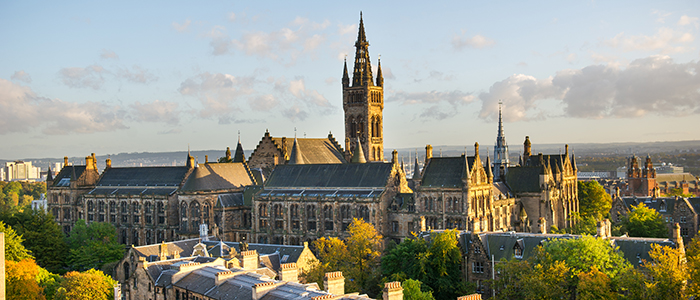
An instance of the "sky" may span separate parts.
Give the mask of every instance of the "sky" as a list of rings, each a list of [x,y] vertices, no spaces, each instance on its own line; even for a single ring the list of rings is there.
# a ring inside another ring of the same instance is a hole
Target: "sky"
[[[384,150],[432,145],[472,145],[476,142],[491,150],[497,136],[498,100],[502,101],[506,139],[511,148],[519,147],[527,135],[535,147],[537,143],[593,143],[700,140],[700,1],[442,1],[428,4],[422,1],[145,1],[1,1],[0,10],[0,159],[11,159],[114,154],[119,153],[222,149],[235,146],[239,136],[244,149],[253,150],[267,130],[274,136],[305,137],[326,137],[330,131],[339,142],[344,140],[341,78],[344,58],[353,59],[361,10],[375,68],[380,56],[384,78]]]

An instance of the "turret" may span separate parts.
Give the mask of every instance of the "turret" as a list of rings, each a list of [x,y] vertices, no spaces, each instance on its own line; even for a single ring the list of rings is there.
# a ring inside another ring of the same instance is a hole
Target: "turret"
[[[349,81],[348,71],[347,66],[347,58],[345,58],[344,61],[344,68],[342,80],[342,84],[344,88],[349,87],[350,82]]]
[[[239,137],[239,139],[235,153],[234,157],[233,158],[233,162],[239,162],[237,163],[244,162],[245,162],[245,155]]]
[[[376,82],[376,86],[383,87],[383,77],[381,67],[381,62],[379,57],[378,62],[378,69]]]
[[[527,164],[528,161],[530,156],[531,156],[531,143],[528,135],[526,138],[524,142],[524,151],[522,159],[523,159],[523,163]]]
[[[288,164],[303,164],[305,163],[300,149],[298,143],[296,136],[295,137],[290,157]]]
[[[362,145],[359,140],[359,138],[357,138],[356,144],[351,161],[353,163],[365,163],[367,162],[364,155],[362,147]]]

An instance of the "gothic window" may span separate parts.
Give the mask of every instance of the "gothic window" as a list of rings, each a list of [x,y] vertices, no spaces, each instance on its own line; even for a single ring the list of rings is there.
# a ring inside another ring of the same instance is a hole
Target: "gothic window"
[[[151,230],[147,230],[146,233],[146,245],[154,244],[153,243],[153,239],[152,241],[153,235],[152,237],[152,232]]]
[[[329,205],[327,205],[323,207],[323,214],[325,222],[325,230],[329,231],[333,231],[334,218],[333,213],[333,207]]]
[[[53,207],[53,212],[52,212],[54,216],[57,221],[59,220],[60,210],[59,208],[55,207],[54,209]]]
[[[275,229],[283,229],[284,224],[283,217],[284,219],[283,209],[281,204],[276,204],[274,205],[273,206],[273,213],[275,220],[274,225],[275,223]]]
[[[137,201],[132,203],[133,222],[135,224],[141,223],[140,222],[140,206]]]
[[[134,246],[138,246],[139,244],[139,234],[138,230],[135,229],[134,228],[132,237],[133,237],[132,243]]]
[[[340,208],[342,226],[342,230],[346,232],[347,228],[351,222],[352,221],[351,208],[349,205],[342,205]]]
[[[659,210],[659,211],[664,212],[666,211],[666,205],[664,202],[660,203]]]
[[[205,202],[202,212],[203,223],[207,224],[207,227],[211,229],[210,218],[210,211],[211,207],[209,203],[207,202]]]
[[[483,262],[473,262],[472,265],[472,272],[475,273],[484,273],[484,267]]]
[[[89,200],[87,202],[88,220],[90,222],[94,221],[94,205],[93,201]]]
[[[307,224],[307,229],[311,231],[315,231],[317,230],[316,211],[316,206],[311,204],[306,206]]]
[[[99,211],[98,218],[98,222],[105,222],[105,210],[106,212],[105,204],[103,200],[99,200],[98,203],[98,213]]]
[[[70,200],[69,195],[64,195],[63,197],[64,199],[64,203],[62,204],[70,204]]]
[[[63,217],[64,221],[70,221],[71,219],[71,209],[69,208],[63,208]]]
[[[158,230],[157,233],[157,238],[156,242],[161,242],[165,240],[164,238],[164,234],[162,230]]]
[[[181,204],[180,209],[181,226],[180,230],[183,232],[187,232],[188,230],[188,216],[187,211],[188,213],[188,207],[187,203],[183,201]]]
[[[144,211],[145,209],[145,221],[147,225],[152,225],[152,206],[151,202],[146,202],[144,206],[145,206]],[[149,242],[148,244],[150,244]]]
[[[399,223],[396,221],[392,221],[392,232],[396,233],[397,232],[399,231]]]
[[[268,217],[267,205],[265,204],[260,204],[258,208],[259,208],[258,211],[260,217]]]
[[[294,204],[290,205],[290,213],[291,225],[293,230],[297,230],[300,229],[299,214],[299,205],[297,204]]]
[[[201,219],[201,210],[199,202],[193,200],[190,204],[190,221],[191,231],[197,231],[199,230],[199,226]]]
[[[359,217],[369,224],[370,221],[370,217],[369,208],[366,206],[360,206],[359,209]]]

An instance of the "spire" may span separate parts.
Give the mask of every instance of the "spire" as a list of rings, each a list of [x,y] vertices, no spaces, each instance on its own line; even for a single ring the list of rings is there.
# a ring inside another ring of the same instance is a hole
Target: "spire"
[[[487,157],[485,165],[486,165],[486,171],[490,182],[494,181],[493,180],[494,175],[492,171],[490,156],[487,151]]]
[[[498,133],[496,142],[494,150],[494,165],[495,181],[504,181],[508,168],[510,164],[509,159],[508,147],[505,138],[502,115],[502,101],[499,101],[499,116]]]
[[[378,69],[377,73],[376,86],[381,87],[383,87],[383,77],[381,67],[381,55],[379,55],[378,62]]]
[[[362,15],[360,12],[360,22],[358,34],[358,38],[355,44],[356,49],[354,66],[352,86],[373,86],[373,80],[370,57],[368,51],[369,43],[366,38]]]
[[[53,178],[52,171],[49,163],[47,174],[47,178],[46,179],[47,183],[51,181],[51,183],[54,179]]]
[[[349,85],[349,79],[347,65],[347,54],[344,60],[344,69],[343,73],[342,82],[343,87],[348,87]]]
[[[418,162],[417,156],[416,154],[414,166],[413,179],[414,180],[420,179],[421,178],[420,174],[421,176],[420,168]]]
[[[288,164],[303,164],[305,163],[299,146],[298,143],[296,136],[295,137],[290,157]]]
[[[353,163],[365,163],[367,162],[365,158],[365,156],[363,152],[362,145],[360,142],[359,137],[358,137],[356,141],[356,145],[351,161]]]
[[[240,141],[240,136],[239,139],[233,160],[233,162],[245,162],[245,156],[244,151],[242,147],[242,145]]]
[[[188,143],[188,145],[187,160],[186,165],[188,168],[193,169],[195,166],[195,161],[194,157],[191,156],[190,151],[190,147]]]
[[[471,172],[467,155],[466,156],[466,151],[464,155],[463,155],[465,166],[465,173],[462,179],[467,179],[468,181],[471,177]]]
[[[577,169],[575,157],[575,152],[574,154],[572,150],[571,161],[572,168],[574,172],[575,174],[577,170]]]

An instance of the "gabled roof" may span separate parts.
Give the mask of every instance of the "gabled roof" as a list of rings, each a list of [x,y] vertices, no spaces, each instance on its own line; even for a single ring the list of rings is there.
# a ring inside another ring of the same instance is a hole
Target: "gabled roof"
[[[67,187],[70,185],[70,181],[73,181],[80,177],[85,170],[87,166],[83,165],[76,166],[75,164],[70,166],[64,166],[54,179],[52,187]]]
[[[422,178],[421,186],[428,187],[460,187],[464,185],[463,179],[467,170],[467,161],[469,165],[469,170],[474,170],[474,157],[470,156],[465,160],[464,156],[459,157],[432,157],[424,168]]]
[[[182,189],[185,192],[204,191],[234,189],[239,189],[245,186],[255,184],[252,174],[248,172],[247,166],[243,163],[209,163],[205,164],[199,164],[187,180]]]
[[[672,215],[674,211],[677,199],[674,197],[665,197],[661,198],[645,197],[622,197],[621,199],[627,208],[627,209],[631,211],[632,207],[637,205],[640,203],[644,203],[646,207],[653,209],[663,215]],[[661,209],[662,203],[665,207],[665,210],[663,212]]]
[[[265,189],[276,188],[384,188],[387,184],[393,165],[392,163],[366,163],[364,164],[315,164],[293,165],[277,165],[265,184]]]
[[[104,171],[102,176],[96,187],[119,186],[179,186],[184,179],[189,169],[183,165],[176,167],[130,167],[108,168]]]
[[[517,193],[524,192],[541,192],[540,181],[540,177],[539,177],[542,172],[542,167],[538,166],[533,167],[529,167],[509,167],[506,176],[506,181],[507,185],[511,188],[513,192]]]
[[[198,237],[193,239],[182,240],[178,241],[166,242],[168,253],[178,252],[181,257],[188,257],[192,255],[193,249],[194,246],[199,243]],[[137,255],[141,257],[148,257],[152,255],[156,255],[156,256],[160,254],[160,248],[161,244],[153,244],[149,245],[139,246],[132,248]]]
[[[248,250],[255,250],[261,255],[261,262],[265,264],[268,268],[275,270],[279,270],[280,264],[285,263],[297,262],[299,258],[304,250],[304,246],[288,245],[260,244],[252,243],[248,245]],[[202,241],[207,247],[208,251],[212,256],[220,255],[221,251],[221,241]],[[237,251],[235,253],[240,253],[240,242],[223,242],[229,249]],[[277,257],[272,257],[276,253]],[[228,249],[225,249],[225,253]]]
[[[329,138],[296,138],[304,163],[309,164],[338,164],[347,162],[345,159],[343,154]],[[282,143],[284,139],[280,138],[271,138],[277,147],[281,149],[286,147],[289,151],[290,155],[293,147],[294,138],[284,138],[285,144]]]
[[[613,243],[613,245],[618,247],[624,258],[628,261],[635,267],[641,266],[640,260],[651,261],[649,254],[648,254],[653,244],[657,244],[663,246],[675,247],[676,246],[670,239],[654,238],[641,238],[619,237],[611,237],[609,238]]]
[[[240,193],[232,193],[220,194],[217,196],[217,200],[215,206],[216,207],[222,207],[224,208],[229,207],[233,207],[242,206],[245,204],[244,201],[244,197],[242,192]]]

